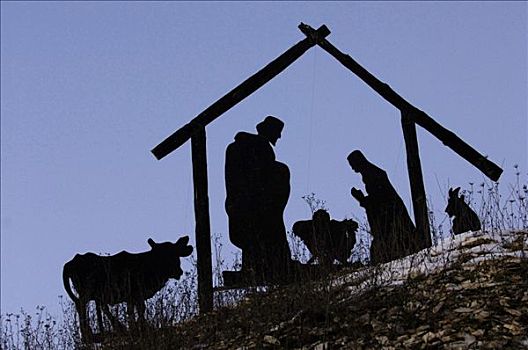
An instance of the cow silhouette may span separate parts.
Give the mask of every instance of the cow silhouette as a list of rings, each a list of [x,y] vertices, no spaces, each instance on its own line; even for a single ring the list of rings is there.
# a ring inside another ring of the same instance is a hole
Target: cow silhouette
[[[135,323],[134,308],[138,314],[139,322],[144,322],[145,300],[152,297],[155,293],[162,289],[170,278],[179,279],[183,273],[180,264],[180,257],[190,256],[193,250],[192,246],[188,245],[189,237],[185,235],[175,243],[169,242],[157,243],[149,238],[147,242],[151,247],[150,251],[139,253],[131,253],[124,251],[112,256],[102,256],[92,253],[78,254],[63,266],[63,282],[67,293],[74,303],[79,316],[82,339],[89,340],[92,336],[87,313],[87,304],[91,301],[95,301],[98,325],[101,332],[103,332],[102,311],[108,317],[113,327],[117,327],[118,323],[110,312],[108,305],[126,302],[130,326]]]
[[[458,234],[470,231],[477,231],[481,229],[481,224],[478,216],[465,201],[464,195],[459,195],[460,186],[454,190],[449,188],[448,195],[448,203],[444,211],[451,217],[454,217],[452,227],[453,233]]]
[[[317,258],[320,264],[326,266],[330,266],[336,260],[345,265],[356,242],[355,234],[358,228],[358,223],[350,219],[346,219],[342,221],[331,220],[328,212],[322,208],[314,212],[311,220],[298,221],[293,224],[292,232],[302,240],[312,255],[308,263],[312,263]]]

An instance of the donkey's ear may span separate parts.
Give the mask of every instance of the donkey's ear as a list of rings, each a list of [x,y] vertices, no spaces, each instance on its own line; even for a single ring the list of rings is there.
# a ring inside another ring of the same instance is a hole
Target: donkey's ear
[[[453,191],[456,196],[458,196],[460,189],[460,187],[458,187]]]
[[[463,202],[465,200],[465,196],[463,195],[461,195],[460,198]]]
[[[154,247],[158,244],[154,242],[152,238],[149,238],[147,241],[147,242],[151,247],[152,248],[156,248]]]

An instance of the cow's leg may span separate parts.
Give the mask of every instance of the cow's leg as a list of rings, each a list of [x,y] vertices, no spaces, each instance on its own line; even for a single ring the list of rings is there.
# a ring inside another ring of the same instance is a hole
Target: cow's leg
[[[141,330],[146,330],[148,327],[148,325],[145,318],[145,309],[146,311],[145,302],[142,300],[137,300],[135,303],[136,308],[138,315],[137,327]]]
[[[113,330],[116,331],[121,331],[125,330],[123,324],[119,321],[118,317],[116,317],[112,314],[110,310],[109,305],[105,304],[102,310],[105,315],[109,320]]]
[[[100,334],[104,333],[104,327],[102,313],[101,309],[102,301],[100,300],[96,300],[95,302],[96,306],[97,322],[99,330]]]
[[[128,301],[126,302],[127,306],[128,322],[128,326],[130,330],[136,324],[134,306],[135,306],[133,302],[132,301]]]
[[[144,301],[139,301],[135,304],[137,309],[138,315],[138,322],[143,323],[144,323],[145,319],[145,305]]]
[[[127,307],[129,314],[129,329],[133,328],[137,330],[142,329],[145,324],[144,314],[145,312],[145,305],[143,301],[134,300],[134,301],[127,302]],[[136,317],[135,310],[137,313],[137,320]]]
[[[89,323],[87,311],[88,303],[83,300],[79,300],[75,303],[77,311],[79,318],[79,322],[82,340],[87,343],[92,343],[92,334]]]

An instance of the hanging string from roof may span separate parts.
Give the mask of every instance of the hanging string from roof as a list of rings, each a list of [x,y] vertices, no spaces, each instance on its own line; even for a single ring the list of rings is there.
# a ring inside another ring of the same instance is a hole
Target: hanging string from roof
[[[308,152],[307,169],[307,177],[306,194],[310,194],[311,184],[311,165],[312,147],[313,131],[314,109],[315,100],[316,78],[317,50],[312,50],[313,54],[312,75],[312,85],[311,83],[312,88],[310,101],[309,122]]]

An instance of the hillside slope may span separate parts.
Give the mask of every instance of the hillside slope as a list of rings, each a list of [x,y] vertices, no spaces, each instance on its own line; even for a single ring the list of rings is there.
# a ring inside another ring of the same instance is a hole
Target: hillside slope
[[[433,248],[403,259],[379,266],[343,271],[324,280],[278,288],[262,293],[251,294],[235,306],[222,308],[184,323],[173,329],[156,332],[155,336],[146,338],[135,344],[138,348],[233,349],[390,349],[411,348],[446,349],[486,348],[528,349],[528,231],[491,233],[468,233],[446,241]]]

